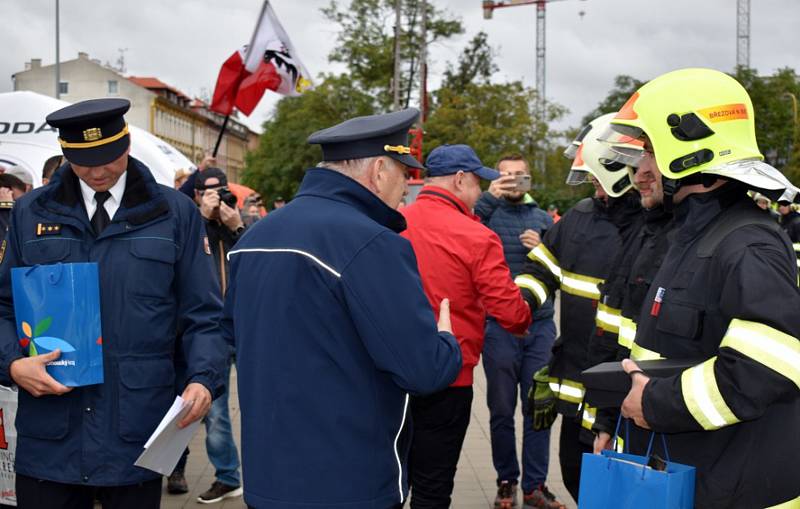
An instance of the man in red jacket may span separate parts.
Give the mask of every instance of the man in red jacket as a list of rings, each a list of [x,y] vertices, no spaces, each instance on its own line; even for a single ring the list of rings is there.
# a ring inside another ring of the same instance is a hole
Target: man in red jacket
[[[483,346],[485,320],[488,313],[494,317],[499,325],[513,334],[524,335],[531,321],[531,312],[514,283],[504,257],[501,241],[494,232],[482,224],[471,211],[481,193],[480,179],[492,180],[501,176],[498,172],[483,165],[473,150],[465,145],[444,145],[433,150],[426,161],[427,174],[425,184],[414,203],[401,210],[409,226],[401,235],[409,239],[415,252],[424,290],[434,312],[438,313],[438,303],[444,298],[450,298],[452,327],[462,351],[463,367],[455,381],[449,388],[431,395],[411,398],[412,421],[414,426],[409,469],[412,494],[410,504],[412,509],[449,508],[457,464],[470,416],[472,398],[473,369],[477,363]]]

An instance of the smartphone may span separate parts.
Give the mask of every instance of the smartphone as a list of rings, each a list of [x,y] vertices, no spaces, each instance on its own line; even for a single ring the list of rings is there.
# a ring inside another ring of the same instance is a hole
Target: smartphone
[[[531,175],[516,175],[514,181],[515,186],[513,191],[522,192],[528,192],[531,188]]]

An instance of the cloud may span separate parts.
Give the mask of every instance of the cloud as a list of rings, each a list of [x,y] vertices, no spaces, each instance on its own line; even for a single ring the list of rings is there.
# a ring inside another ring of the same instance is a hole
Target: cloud
[[[705,66],[727,71],[734,69],[736,53],[736,0],[568,0],[547,5],[547,97],[571,110],[559,127],[574,125],[604,97],[617,74],[628,74],[646,80],[671,69],[690,66]],[[125,57],[129,75],[155,76],[193,96],[212,91],[220,65],[236,48],[248,41],[260,10],[261,0],[233,0],[217,2],[138,0],[134,2],[61,2],[61,60],[74,59],[81,50],[104,62],[116,62],[119,48],[126,48]],[[466,42],[480,30],[488,32],[490,44],[500,49],[498,79],[520,79],[532,87],[535,74],[535,6],[523,6],[497,10],[492,20],[484,20],[479,0],[428,0],[462,19],[467,30],[464,36],[430,47],[431,84],[436,85],[448,62],[454,62]],[[21,70],[30,58],[42,58],[45,66],[55,60],[54,2],[4,1],[0,4],[0,18],[6,21],[0,36],[0,92],[12,90],[11,75]],[[761,0],[751,4],[751,65],[765,75],[786,66],[800,70],[800,33],[794,26],[800,17],[800,3],[796,0]],[[328,23],[319,11],[329,0],[273,0],[272,4],[311,74],[343,70],[341,66],[327,63],[327,56],[335,43],[336,27]],[[267,117],[279,97],[270,92],[246,122],[256,129]]]

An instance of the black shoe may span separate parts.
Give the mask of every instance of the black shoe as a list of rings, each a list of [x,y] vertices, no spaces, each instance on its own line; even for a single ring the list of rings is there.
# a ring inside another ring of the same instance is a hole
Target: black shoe
[[[198,496],[197,501],[200,503],[209,504],[219,502],[227,498],[232,498],[241,496],[243,492],[242,486],[232,486],[224,484],[216,480],[212,485],[210,489]]]
[[[509,481],[501,481],[498,486],[498,490],[494,504],[495,509],[515,509],[518,507],[517,494],[517,484]]]
[[[168,477],[167,488],[167,492],[170,494],[185,494],[189,491],[187,482],[184,475],[184,472],[180,471],[175,471]]]

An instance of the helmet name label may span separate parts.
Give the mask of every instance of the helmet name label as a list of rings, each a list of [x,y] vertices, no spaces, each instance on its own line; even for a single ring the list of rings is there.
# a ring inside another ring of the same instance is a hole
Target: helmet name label
[[[746,105],[742,103],[738,103],[734,104],[731,104],[716,106],[699,110],[698,112],[712,123],[714,123],[735,120],[748,119],[749,117],[748,111]]]

